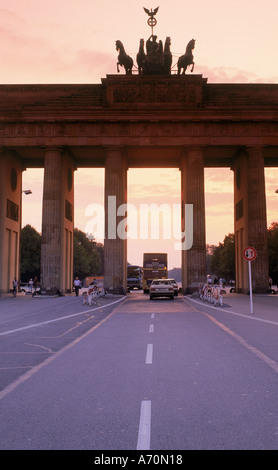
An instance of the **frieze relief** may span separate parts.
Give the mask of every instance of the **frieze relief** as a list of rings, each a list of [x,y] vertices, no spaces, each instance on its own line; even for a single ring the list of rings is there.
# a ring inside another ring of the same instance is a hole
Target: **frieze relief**
[[[36,136],[45,136],[50,135],[51,131],[51,126],[52,125],[43,123],[39,123],[35,125],[35,127],[34,132]]]
[[[0,137],[3,136],[7,136],[8,134],[9,127],[7,125],[1,124],[0,125]]]
[[[177,120],[165,121],[152,120],[148,121],[117,121],[112,121],[75,123],[16,123],[0,124],[0,139],[24,138],[51,137],[51,138],[82,137],[115,137],[119,136],[123,137],[150,136],[198,136],[209,137],[224,136],[231,137],[278,136],[278,122],[229,122],[213,121],[203,122],[198,120],[192,121],[181,121]]]

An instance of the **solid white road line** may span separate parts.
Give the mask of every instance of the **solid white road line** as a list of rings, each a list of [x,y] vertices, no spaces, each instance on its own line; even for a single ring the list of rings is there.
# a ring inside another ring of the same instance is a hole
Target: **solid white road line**
[[[200,306],[205,306],[203,307],[214,309],[212,310],[217,310],[237,316],[245,318],[252,320],[270,324],[277,326],[278,322],[269,320],[260,317],[256,317],[249,314],[251,313],[245,314],[241,313],[232,311],[233,310],[227,310],[223,308],[219,307],[220,308],[213,306],[215,305],[210,305],[201,301],[189,297],[185,299],[188,300],[197,304]]]
[[[150,448],[151,425],[151,401],[149,400],[145,400],[141,402],[141,407],[139,427],[138,437],[137,444],[137,450],[149,450]]]
[[[126,299],[122,298],[108,304],[100,306],[101,307],[92,308],[88,310],[84,310],[73,314],[60,317],[50,320],[38,323],[28,325],[12,330],[5,331],[1,333],[0,332],[0,336],[4,336],[17,332],[26,330],[32,328],[48,324],[66,319],[67,319],[90,312],[91,313],[97,310],[105,308],[115,304],[123,300],[126,301],[124,300]]]
[[[148,344],[147,346],[147,350],[145,364],[152,364],[153,348],[153,344]]]

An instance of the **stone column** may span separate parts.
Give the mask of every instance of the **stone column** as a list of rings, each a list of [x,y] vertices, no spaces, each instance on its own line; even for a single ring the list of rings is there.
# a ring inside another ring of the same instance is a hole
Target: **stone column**
[[[267,292],[269,287],[268,282],[269,277],[268,258],[267,224],[266,206],[265,183],[264,164],[263,149],[259,147],[254,147],[252,148],[248,148],[248,200],[248,244],[256,249],[257,253],[257,257],[252,263],[252,280],[254,292]]]
[[[105,177],[105,229],[104,252],[104,286],[107,291],[115,293],[125,293],[127,286],[127,246],[125,221],[126,217],[125,208],[123,205],[127,203],[127,168],[126,159],[122,148],[113,148],[106,148]]]
[[[45,148],[44,171],[43,205],[42,224],[41,268],[41,279],[42,291],[48,294],[57,293],[58,290],[62,292],[69,291],[72,289],[73,238],[74,216],[73,211],[74,201],[73,190],[73,161],[65,154],[62,155],[62,149],[58,148]]]
[[[206,281],[206,248],[205,225],[205,208],[204,185],[204,160],[202,148],[190,148],[184,152],[181,161],[181,167],[182,219],[182,232],[186,231],[190,234],[190,228],[186,227],[185,212],[185,204],[193,204],[193,243],[190,249],[182,249],[182,288],[184,293],[190,293],[196,291],[200,283]]]
[[[239,293],[247,293],[249,288],[248,277],[248,264],[244,260],[243,255],[243,251],[246,246],[248,246],[248,155],[244,152],[240,152],[234,159],[232,169],[234,172],[234,222],[235,244],[235,271],[236,291]]]
[[[22,163],[16,153],[10,153],[4,149],[0,149],[0,293],[9,292],[12,288],[12,282],[15,276],[19,281],[19,252],[21,224],[22,181]]]
[[[252,280],[254,292],[267,292],[268,288],[268,259],[266,205],[264,166],[263,149],[259,147],[253,147],[244,152],[239,153],[234,160],[233,166],[234,174],[234,193],[235,215],[235,250],[236,272],[236,286],[237,292],[246,294],[249,290],[248,268],[248,264],[243,255],[243,251],[247,246],[251,246],[255,248],[257,252],[257,257],[252,263]]]
[[[63,178],[61,178],[62,190],[62,259],[63,263],[62,276],[62,291],[71,293],[73,284],[73,249],[74,227],[74,175],[75,167],[74,162],[71,156],[64,152],[62,156],[62,172]]]

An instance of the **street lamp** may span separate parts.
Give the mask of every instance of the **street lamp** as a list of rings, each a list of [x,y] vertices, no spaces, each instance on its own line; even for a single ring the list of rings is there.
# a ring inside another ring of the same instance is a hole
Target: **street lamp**
[[[32,194],[32,192],[29,188],[28,190],[23,190],[22,193],[24,193],[26,195]]]

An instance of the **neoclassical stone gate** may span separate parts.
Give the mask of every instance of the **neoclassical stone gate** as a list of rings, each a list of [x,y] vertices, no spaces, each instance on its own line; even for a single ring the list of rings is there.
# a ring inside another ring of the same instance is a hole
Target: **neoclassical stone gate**
[[[84,85],[0,85],[0,288],[2,293],[10,290],[13,277],[19,274],[19,244],[21,221],[22,171],[34,167],[44,167],[41,280],[43,288],[50,292],[60,289],[64,292],[71,290],[73,273],[74,183],[74,170],[79,167],[105,167],[105,203],[107,208],[108,196],[116,196],[117,207],[127,202],[127,169],[133,167],[175,167],[181,170],[181,204],[193,204],[193,244],[191,249],[182,251],[183,290],[191,292],[206,278],[205,238],[204,167],[228,167],[234,171],[234,191],[236,254],[236,284],[239,291],[248,292],[247,268],[242,255],[243,248],[249,244],[257,249],[257,257],[252,266],[253,285],[256,292],[268,290],[267,232],[264,166],[278,166],[278,85],[264,84],[209,84],[201,75],[138,76],[128,75],[108,75],[100,84]],[[118,237],[109,239],[107,235],[108,220],[106,210],[105,225],[105,288],[120,293],[126,286],[126,241]],[[117,223],[124,216],[117,216]],[[185,222],[182,216],[182,231]]]

